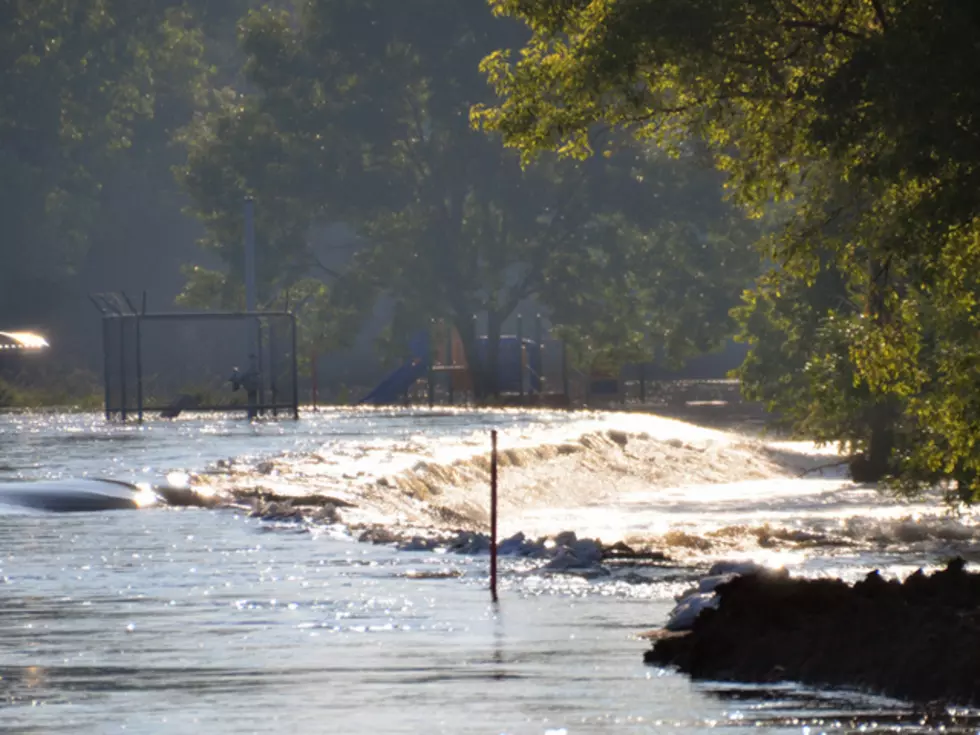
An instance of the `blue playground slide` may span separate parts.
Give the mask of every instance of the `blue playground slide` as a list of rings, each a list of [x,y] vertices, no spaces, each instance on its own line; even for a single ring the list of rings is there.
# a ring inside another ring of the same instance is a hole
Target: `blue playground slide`
[[[410,342],[411,357],[401,366],[385,377],[379,385],[365,397],[360,400],[359,404],[385,405],[399,403],[407,390],[419,379],[426,376],[429,368],[430,338],[428,330],[415,335]]]
[[[527,339],[522,340],[525,350],[521,351],[521,342],[514,336],[503,335],[500,339],[497,360],[500,391],[504,393],[518,393],[524,390],[523,382],[526,370],[530,373],[530,392],[536,393],[541,391],[541,353],[534,341]],[[419,379],[427,375],[429,368],[431,337],[427,331],[416,334],[410,342],[411,357],[401,366],[391,373],[372,391],[358,403],[363,404],[386,405],[399,403],[407,390]],[[487,363],[487,337],[480,337],[477,346],[477,360]]]
[[[363,404],[385,405],[398,403],[407,390],[419,379],[427,374],[428,366],[424,360],[417,359],[407,362],[385,377],[379,385],[358,403]]]

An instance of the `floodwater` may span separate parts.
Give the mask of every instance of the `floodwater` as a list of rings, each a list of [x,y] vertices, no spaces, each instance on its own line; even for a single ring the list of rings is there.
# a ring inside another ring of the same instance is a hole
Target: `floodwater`
[[[902,704],[852,694],[700,683],[641,663],[646,643],[635,634],[663,623],[676,595],[717,555],[733,553],[778,561],[801,573],[859,576],[874,564],[893,574],[937,562],[954,547],[973,549],[973,522],[873,497],[837,478],[794,479],[735,450],[710,453],[704,461],[729,468],[743,479],[694,485],[690,491],[631,482],[626,461],[613,458],[607,446],[574,455],[591,470],[550,495],[549,475],[528,459],[503,476],[505,488],[523,484],[541,491],[521,507],[525,524],[598,526],[634,534],[648,520],[665,543],[680,538],[683,563],[590,579],[538,573],[528,562],[505,561],[499,607],[489,603],[486,557],[413,552],[355,542],[341,526],[266,523],[239,511],[159,508],[73,515],[0,513],[0,732],[65,732],[634,733],[763,729],[768,732],[928,732]],[[157,482],[231,459],[248,468],[272,456],[279,466],[305,466],[313,452],[327,468],[314,477],[276,470],[280,487],[296,481],[353,493],[380,477],[418,474],[418,458],[468,468],[466,456],[482,451],[489,427],[502,429],[502,441],[526,447],[613,429],[637,433],[635,460],[673,431],[694,448],[721,438],[694,429],[614,414],[571,415],[530,412],[378,412],[334,411],[297,422],[257,423],[201,418],[118,428],[86,414],[0,417],[0,480],[90,476]],[[772,541],[751,546],[759,525],[826,534],[827,544]],[[744,538],[734,546],[692,550],[685,537],[745,527]],[[569,504],[577,480],[595,488],[608,475],[603,504]],[[688,462],[668,477],[705,474],[674,440],[662,460]],[[699,522],[698,501],[709,511]]]

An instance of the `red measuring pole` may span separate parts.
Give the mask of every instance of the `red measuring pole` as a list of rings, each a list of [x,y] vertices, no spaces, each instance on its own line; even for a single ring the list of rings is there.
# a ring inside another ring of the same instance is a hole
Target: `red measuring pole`
[[[498,453],[497,446],[498,434],[496,430],[492,430],[491,435],[492,446],[491,457],[491,468],[490,529],[490,584],[493,603],[498,603],[497,578],[497,512],[498,490]]]

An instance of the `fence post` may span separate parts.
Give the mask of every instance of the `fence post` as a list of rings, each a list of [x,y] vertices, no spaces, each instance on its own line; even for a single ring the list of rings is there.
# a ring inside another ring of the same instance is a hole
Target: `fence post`
[[[119,358],[120,372],[120,415],[122,422],[126,423],[127,417],[127,402],[126,369],[125,324],[126,318],[122,316],[118,316],[119,328],[119,334],[120,354]]]
[[[541,314],[537,313],[535,319],[535,336],[537,356],[537,394],[542,403],[546,390],[545,365],[545,348],[543,339],[542,320]]]
[[[312,399],[312,409],[314,413],[318,411],[318,368],[316,351],[314,349],[311,359]]]
[[[275,324],[272,322],[267,322],[268,336],[268,367],[267,371],[269,378],[269,385],[273,416],[278,418],[278,387],[276,377],[276,372],[278,365],[274,363],[276,352],[276,339]]]
[[[135,317],[136,364],[137,396],[137,405],[138,419],[139,423],[143,423],[144,418],[143,413],[143,404],[144,400],[143,389],[142,341],[142,321],[141,317],[138,313]]]
[[[254,199],[247,195],[244,201],[244,280],[247,312],[254,313],[257,309],[257,292],[255,258],[254,211]],[[247,345],[249,361],[248,370],[253,379],[252,383],[246,387],[248,395],[248,416],[250,420],[255,418],[258,413],[257,404],[261,399],[254,381],[258,380],[260,368],[260,323],[258,318],[247,319]]]
[[[102,327],[104,382],[105,417],[106,421],[110,421],[112,417],[111,402],[111,379],[110,356],[109,344],[110,342],[110,326],[107,318],[103,313],[102,320]]]
[[[437,322],[433,317],[430,321],[429,331],[428,352],[427,387],[427,397],[428,405],[431,410],[434,406],[435,400],[436,358],[438,355],[438,348],[435,342],[437,335]]]
[[[526,375],[525,362],[525,352],[523,322],[523,315],[517,314],[517,325],[518,363],[519,385],[519,396],[522,406],[524,402],[525,392],[525,379]]]
[[[561,370],[562,390],[566,401],[570,403],[570,394],[569,377],[567,361],[567,346],[564,340],[561,343]]]
[[[289,314],[291,344],[292,370],[292,398],[293,418],[298,421],[300,417],[299,406],[299,382],[298,349],[297,320],[295,314]]]
[[[448,404],[451,406],[455,403],[454,389],[455,373],[455,362],[453,348],[453,327],[450,321],[444,319],[443,323],[445,331],[445,352],[446,358],[444,366],[449,368],[447,375]]]
[[[143,422],[144,387],[143,382],[142,347],[141,316],[146,314],[147,308],[147,291],[142,291],[141,310],[136,319],[136,345],[137,395],[139,423]]]

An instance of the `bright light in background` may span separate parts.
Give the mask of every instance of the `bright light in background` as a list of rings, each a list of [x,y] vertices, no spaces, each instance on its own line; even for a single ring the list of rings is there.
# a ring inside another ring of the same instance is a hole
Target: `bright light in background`
[[[47,348],[50,346],[46,339],[41,335],[33,332],[19,331],[8,332],[0,331],[0,350],[7,349],[32,350],[37,350]]]

